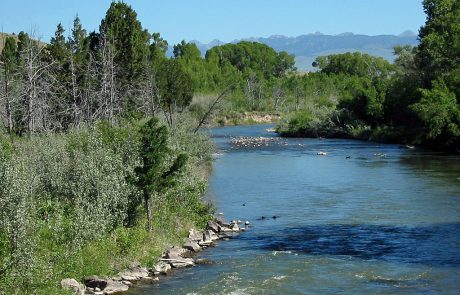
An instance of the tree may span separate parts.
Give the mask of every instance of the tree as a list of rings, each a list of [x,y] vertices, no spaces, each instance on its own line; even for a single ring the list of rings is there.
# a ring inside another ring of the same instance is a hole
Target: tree
[[[425,25],[421,28],[419,34],[420,44],[417,49],[417,63],[419,68],[423,74],[425,87],[430,87],[431,83],[439,77],[444,79],[448,88],[453,89],[458,99],[460,95],[460,76],[460,2],[457,0],[423,0],[423,6],[427,17]]]
[[[186,40],[182,40],[181,42],[173,46],[173,53],[175,58],[181,58],[190,61],[195,61],[201,59],[201,53],[197,46],[193,43],[188,43],[184,41]]]
[[[150,35],[147,31],[143,29],[141,24],[137,19],[137,13],[128,4],[121,2],[112,2],[100,26],[100,34],[108,39],[113,46],[114,52],[114,61],[117,68],[118,68],[119,92],[123,95],[131,90],[135,90],[137,85],[145,70],[145,59],[147,59],[149,54],[149,45]],[[125,103],[129,104],[129,100]]]
[[[193,96],[193,83],[189,74],[185,72],[181,64],[176,60],[164,60],[160,67],[159,75],[160,103],[166,117],[168,123],[171,127],[173,124],[173,116],[175,112],[183,110],[186,107],[191,103]]]
[[[30,134],[48,129],[52,129],[55,122],[52,118],[53,114],[48,104],[48,99],[51,94],[52,88],[49,77],[49,69],[54,65],[55,61],[45,61],[43,52],[46,46],[34,39],[34,32],[31,39],[27,33],[20,32],[18,36],[18,66],[21,77],[20,110],[20,117],[16,119],[22,124],[20,132],[26,131]]]
[[[183,153],[174,158],[171,165],[168,158],[171,152],[167,144],[168,138],[168,132],[166,126],[160,126],[157,118],[153,117],[140,129],[141,141],[141,149],[140,154],[142,161],[142,166],[136,169],[136,173],[138,177],[137,185],[141,189],[143,193],[148,225],[148,230],[152,231],[152,222],[153,218],[152,205],[153,198],[164,192],[175,185],[174,179],[183,169],[187,160],[187,156]]]
[[[322,73],[331,74],[341,74],[354,75],[364,77],[366,76],[372,78],[388,78],[391,73],[392,73],[393,69],[392,65],[381,57],[376,57],[358,52],[352,53],[348,52],[343,54],[334,54],[326,56],[321,56],[317,58],[313,64],[314,66],[319,67]]]
[[[227,44],[220,46],[216,46],[206,52],[206,60],[218,60],[219,65],[223,65],[228,62],[235,67],[246,77],[250,75],[251,72],[264,77],[266,79],[273,77],[279,77],[287,73],[287,72],[295,70],[295,65],[294,57],[284,52],[277,53],[274,49],[263,43],[243,41],[236,44]]]
[[[421,89],[421,93],[422,97],[420,101],[412,106],[412,108],[418,115],[424,124],[427,130],[426,131],[427,138],[431,140],[440,141],[444,144],[448,145],[457,144],[460,142],[460,107],[457,102],[455,94],[450,91],[443,80],[437,80],[433,82],[433,89]]]
[[[4,101],[5,107],[6,122],[8,133],[12,136],[14,127],[13,122],[13,104],[15,100],[13,86],[14,88],[15,75],[17,64],[17,49],[16,40],[11,37],[7,37],[5,41],[4,47],[0,55],[1,67],[3,71],[2,96],[2,101]]]

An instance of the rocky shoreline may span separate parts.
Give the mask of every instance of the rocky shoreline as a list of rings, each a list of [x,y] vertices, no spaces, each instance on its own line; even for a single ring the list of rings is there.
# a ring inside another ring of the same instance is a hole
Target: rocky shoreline
[[[217,241],[222,239],[226,240],[232,237],[234,233],[245,231],[250,226],[248,221],[244,222],[244,227],[240,227],[241,222],[240,220],[228,222],[219,217],[208,221],[205,231],[190,230],[189,235],[184,244],[180,247],[174,246],[165,250],[158,263],[149,268],[142,266],[138,263],[133,263],[128,269],[121,272],[114,277],[106,278],[95,276],[91,276],[84,278],[82,283],[72,278],[66,278],[61,281],[62,288],[66,290],[70,290],[75,294],[81,295],[86,294],[104,295],[117,294],[128,290],[135,282],[143,280],[152,282],[159,281],[161,276],[169,274],[172,270],[207,263],[204,259],[195,259],[196,254],[205,248],[215,246]]]

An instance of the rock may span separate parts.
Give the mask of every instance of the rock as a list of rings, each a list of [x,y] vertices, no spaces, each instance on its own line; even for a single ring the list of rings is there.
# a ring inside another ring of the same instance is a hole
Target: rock
[[[166,251],[166,253],[164,256],[165,258],[172,259],[178,259],[182,258],[188,254],[188,250],[187,250],[183,248],[175,247],[175,246]]]
[[[196,252],[200,251],[201,249],[201,248],[198,244],[197,242],[193,241],[189,241],[187,242],[183,245],[183,249],[184,248],[191,251]]]
[[[120,273],[119,274],[120,277],[125,281],[133,281],[141,279],[149,276],[149,273],[147,269],[139,266],[137,265],[133,266],[132,266],[127,270]]]
[[[200,258],[195,260],[195,264],[208,265],[214,264],[214,262],[212,260],[204,258]]]
[[[233,231],[239,231],[240,229],[237,223],[232,223],[230,229]]]
[[[98,292],[94,292],[94,295],[104,295],[104,292],[100,291]]]
[[[207,229],[210,230],[215,231],[213,232],[217,233],[221,230],[219,230],[219,226],[217,222],[214,220],[209,220],[207,223]]]
[[[129,287],[121,282],[109,280],[107,281],[107,285],[103,290],[104,294],[108,294],[108,295],[126,291],[130,288]]]
[[[94,288],[99,288],[100,290],[104,290],[106,287],[108,283],[108,280],[99,278],[100,277],[94,276],[89,276],[84,279],[84,283],[87,287]]]
[[[61,280],[61,285],[63,289],[68,290],[73,290],[71,291],[75,294],[84,294],[86,289],[85,285],[82,284],[75,280],[75,279],[68,278],[66,279]]]
[[[208,230],[203,233],[203,237],[202,241],[205,243],[212,243],[211,232],[212,231]]]
[[[97,287],[93,289],[95,290],[93,291],[97,292],[101,292],[102,290],[99,288]]]
[[[226,222],[223,218],[219,217],[218,216],[215,220],[216,223],[222,227],[230,227],[230,224]]]
[[[203,234],[202,232],[194,230],[195,229],[190,229],[189,234],[189,238],[188,236],[189,240],[190,240],[198,242],[198,241],[202,240]]]
[[[134,284],[129,281],[122,281],[122,283],[128,286],[132,286]]]
[[[160,262],[153,266],[153,272],[156,273],[165,275],[171,271],[171,265],[163,261],[160,261]]]
[[[122,278],[122,282],[125,281],[135,281],[139,279],[138,277],[134,276],[126,275],[122,275],[121,278]]]
[[[169,261],[168,261],[173,268],[181,268],[193,266],[195,265],[194,260],[191,258],[184,258],[180,259],[169,259]]]

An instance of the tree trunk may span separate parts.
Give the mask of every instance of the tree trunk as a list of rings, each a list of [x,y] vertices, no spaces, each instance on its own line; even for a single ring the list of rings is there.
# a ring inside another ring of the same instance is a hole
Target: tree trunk
[[[152,212],[152,197],[150,193],[146,193],[144,199],[145,197],[145,202],[147,217],[148,227],[148,231],[151,232],[153,227],[152,224],[153,217]]]

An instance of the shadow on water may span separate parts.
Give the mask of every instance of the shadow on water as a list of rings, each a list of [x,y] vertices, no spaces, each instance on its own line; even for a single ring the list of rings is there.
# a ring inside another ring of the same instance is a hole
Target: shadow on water
[[[423,264],[428,266],[451,267],[460,267],[460,223],[447,223],[429,226],[417,227],[388,226],[384,225],[317,225],[283,229],[278,232],[274,231],[269,235],[261,235],[257,236],[245,235],[241,236],[241,240],[246,240],[252,247],[256,246],[262,250],[275,251],[293,251],[300,254],[316,255],[349,256],[366,260],[381,260],[390,262]]]

